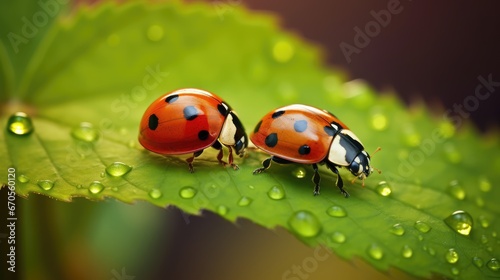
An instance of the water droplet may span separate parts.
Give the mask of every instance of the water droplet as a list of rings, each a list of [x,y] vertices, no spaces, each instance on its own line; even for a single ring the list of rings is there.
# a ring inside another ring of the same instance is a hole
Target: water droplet
[[[450,182],[448,189],[448,193],[455,198],[459,200],[464,200],[466,196],[466,193],[464,189],[459,183],[457,180],[454,180]]]
[[[294,213],[288,221],[289,226],[291,227],[293,231],[301,236],[306,237],[313,237],[319,234],[321,230],[321,225],[319,221],[315,215],[308,211],[304,210],[301,210]]]
[[[413,255],[413,251],[410,246],[406,245],[404,245],[401,252],[403,257],[406,258],[411,258]]]
[[[83,185],[81,184],[79,184],[75,187],[78,189],[84,188],[83,187]]]
[[[158,25],[152,25],[148,27],[147,32],[146,34],[148,39],[154,42],[160,41],[164,36],[164,30],[162,26]]]
[[[331,240],[336,243],[341,244],[345,242],[346,241],[346,237],[343,233],[339,232],[334,232],[331,236]]]
[[[16,135],[27,135],[31,133],[34,129],[34,127],[31,119],[26,113],[22,112],[17,112],[10,116],[7,122],[7,130],[12,133]]]
[[[429,247],[426,245],[424,245],[423,248],[423,250],[427,252],[429,255],[434,256],[436,254],[435,250],[431,247]]]
[[[377,114],[373,114],[371,118],[371,124],[372,128],[378,131],[382,131],[386,129],[388,125],[388,120],[387,116],[381,113],[375,113]]]
[[[399,224],[395,224],[391,227],[390,232],[398,236],[400,236],[404,235],[405,231],[405,230],[402,225],[398,223]]]
[[[248,185],[248,188],[253,190],[256,188],[252,185]]]
[[[54,182],[50,180],[39,180],[38,182],[37,180],[37,185],[44,190],[47,191],[51,190],[54,186]]]
[[[306,172],[305,168],[301,167],[299,167],[295,169],[292,173],[295,177],[301,179],[305,177],[306,173]]]
[[[238,206],[247,206],[251,204],[252,200],[251,198],[244,196],[242,197],[241,197],[237,203]]]
[[[273,56],[276,61],[282,63],[288,62],[293,56],[295,51],[293,46],[287,41],[283,40],[280,40],[274,44],[272,51]]]
[[[417,238],[418,238],[419,241],[423,241],[424,239],[423,235],[419,234]]]
[[[105,176],[105,172],[101,172],[100,175],[101,178],[104,178]]]
[[[462,160],[462,156],[460,152],[456,149],[455,145],[451,144],[452,143],[448,143],[444,145],[444,152],[446,157],[450,163],[456,164],[461,162]]]
[[[448,250],[445,255],[445,258],[448,263],[452,264],[456,263],[459,259],[459,255],[458,254],[455,250],[455,249],[452,248]]]
[[[407,146],[412,147],[417,147],[421,144],[422,138],[420,134],[413,129],[415,128],[409,127],[403,131],[404,133],[404,141]]]
[[[73,129],[72,128],[71,135],[76,139],[81,140],[87,142],[92,142],[96,141],[99,137],[99,135],[98,130],[94,128],[92,124],[87,122],[81,122],[79,126]]]
[[[182,198],[186,199],[190,199],[194,197],[196,195],[197,191],[195,188],[188,186],[187,186],[180,189],[179,194]]]
[[[219,205],[217,208],[217,212],[218,214],[223,216],[227,214],[229,212],[229,208],[224,205]]]
[[[481,243],[484,244],[488,243],[488,241],[489,241],[487,236],[483,234],[482,236],[481,234]]]
[[[479,181],[479,187],[482,192],[489,192],[491,189],[491,184],[489,180],[485,178],[481,178]]]
[[[423,233],[426,233],[430,231],[431,230],[431,226],[426,223],[422,221],[416,221],[414,225],[415,228],[419,231]]]
[[[149,196],[154,199],[159,199],[163,195],[161,191],[158,189],[154,188],[149,191]]]
[[[456,276],[460,274],[460,270],[456,267],[452,267],[450,270],[452,274]]]
[[[484,262],[482,258],[478,257],[474,257],[472,260],[473,263],[476,267],[481,268],[484,264]]]
[[[104,185],[99,181],[93,181],[89,186],[88,191],[93,194],[98,194],[104,190]]]
[[[460,234],[468,236],[473,226],[473,220],[470,214],[467,212],[460,210],[454,212],[444,220],[447,225],[454,230]]]
[[[112,47],[116,46],[120,43],[121,39],[120,36],[114,33],[112,34],[110,34],[107,39],[107,44]]]
[[[495,258],[493,258],[489,260],[486,265],[490,270],[495,271],[495,272],[500,270],[500,262]]]
[[[378,260],[382,259],[384,255],[384,253],[381,247],[380,248],[377,244],[373,244],[368,247],[368,255],[373,258],[373,259]]]
[[[30,181],[29,177],[28,177],[25,175],[21,175],[18,177],[18,181],[21,183],[26,183]]]
[[[115,162],[107,166],[105,170],[107,174],[108,174],[115,177],[119,177],[124,175],[130,171],[131,171],[132,167],[124,163],[120,162]]]
[[[327,212],[327,214],[333,217],[345,217],[347,216],[347,212],[346,211],[343,207],[336,205],[329,207],[326,212]]]
[[[386,181],[382,181],[377,185],[376,190],[379,194],[385,197],[385,196],[389,196],[392,192],[392,190]]]
[[[284,198],[285,196],[285,191],[281,185],[276,185],[272,187],[271,187],[267,194],[269,197],[270,198],[274,200],[280,200]]]

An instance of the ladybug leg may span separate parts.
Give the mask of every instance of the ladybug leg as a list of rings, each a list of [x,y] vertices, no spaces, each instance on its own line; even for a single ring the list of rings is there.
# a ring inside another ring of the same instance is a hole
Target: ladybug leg
[[[186,161],[188,164],[189,171],[192,173],[194,172],[193,164],[192,164],[194,160],[194,158],[200,156],[203,152],[203,150],[199,150],[201,151],[198,151],[192,154],[194,155],[187,159],[186,160]]]
[[[313,193],[314,197],[315,196],[320,194],[320,186],[319,184],[321,179],[318,171],[318,167],[317,164],[312,164],[313,170],[314,170],[314,174],[312,180],[313,181],[315,185]]]
[[[238,165],[234,164],[233,161],[233,155],[231,146],[227,146],[227,147],[229,151],[228,159],[228,163],[232,166],[234,170],[238,170],[239,169]]]
[[[274,156],[272,156],[266,159],[262,162],[263,167],[256,169],[253,172],[254,176],[255,174],[259,174],[261,173],[269,168],[271,164],[271,160],[272,160]]]
[[[212,146],[215,149],[219,151],[217,157],[217,159],[222,166],[226,166],[227,164],[226,162],[222,160],[223,156],[223,152],[222,145],[219,141],[220,140],[216,140]]]
[[[341,193],[347,198],[350,196],[348,192],[343,188],[343,181],[340,175],[338,170],[335,165],[327,161],[326,160],[327,167],[334,172],[337,176],[336,186],[340,189]]]

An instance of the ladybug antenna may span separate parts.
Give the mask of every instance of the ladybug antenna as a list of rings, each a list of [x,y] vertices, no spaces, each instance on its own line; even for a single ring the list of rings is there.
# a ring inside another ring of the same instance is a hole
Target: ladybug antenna
[[[378,152],[381,150],[381,147],[377,147],[375,151],[372,153],[372,157]],[[375,167],[370,167],[375,170],[380,174],[382,173],[381,170]]]

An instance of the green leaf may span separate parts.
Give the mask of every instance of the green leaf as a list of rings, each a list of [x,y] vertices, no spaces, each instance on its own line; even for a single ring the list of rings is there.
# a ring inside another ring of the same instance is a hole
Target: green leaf
[[[414,275],[427,277],[433,274],[456,278],[500,277],[500,271],[491,268],[493,258],[500,258],[498,188],[500,157],[497,133],[482,138],[462,119],[436,119],[420,104],[408,111],[391,93],[377,93],[362,81],[347,81],[342,73],[322,66],[320,51],[296,37],[279,30],[273,17],[252,14],[237,6],[223,11],[217,6],[173,3],[147,6],[141,3],[121,4],[107,3],[90,8],[82,7],[69,16],[60,16],[39,35],[31,50],[14,54],[4,37],[0,50],[1,68],[2,112],[0,123],[8,128],[0,130],[1,169],[16,168],[16,192],[22,196],[37,192],[66,202],[77,196],[99,201],[108,196],[126,202],[145,200],[162,207],[172,204],[191,214],[204,209],[215,212],[232,222],[241,216],[267,228],[285,227],[309,245],[324,244],[344,258],[359,256],[383,271],[393,266]],[[380,146],[383,150],[373,157],[372,164],[383,172],[371,175],[362,188],[360,183],[348,184],[352,177],[346,170],[340,172],[352,197],[344,199],[335,186],[336,175],[321,167],[322,187],[320,196],[313,197],[312,171],[309,166],[275,164],[264,174],[251,175],[266,155],[254,149],[249,150],[247,157],[238,160],[240,171],[218,167],[214,151],[208,149],[195,163],[196,173],[189,173],[184,158],[159,156],[143,149],[137,141],[138,125],[143,112],[151,102],[163,93],[182,87],[199,87],[217,93],[236,109],[248,131],[270,110],[291,103],[303,103],[331,110],[353,130],[370,152]],[[8,118],[17,111],[25,111],[31,118],[34,130],[24,136],[9,132]],[[473,221],[470,235],[463,235],[444,221],[458,209],[469,213]]]

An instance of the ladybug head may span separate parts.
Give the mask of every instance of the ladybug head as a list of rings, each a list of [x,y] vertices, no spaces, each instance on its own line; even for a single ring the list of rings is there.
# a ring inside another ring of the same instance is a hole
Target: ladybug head
[[[368,153],[367,152],[363,150],[357,155],[348,167],[352,174],[356,176],[360,179],[363,180],[367,177],[373,172],[373,168],[370,165],[370,157]]]

